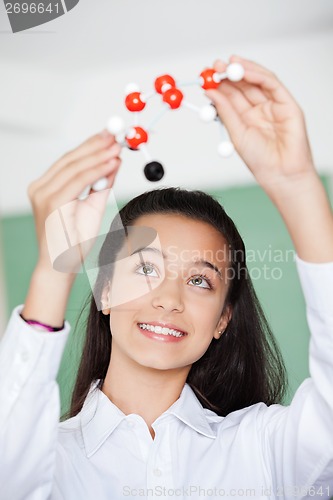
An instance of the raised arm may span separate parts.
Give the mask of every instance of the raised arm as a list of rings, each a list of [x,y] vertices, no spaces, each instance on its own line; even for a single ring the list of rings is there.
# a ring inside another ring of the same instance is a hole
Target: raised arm
[[[218,90],[206,92],[214,102],[221,118],[227,128],[238,152],[259,183],[277,207],[286,224],[298,256],[296,262],[305,298],[308,324],[311,332],[309,366],[311,377],[305,380],[297,390],[289,407],[279,405],[263,406],[258,431],[263,444],[263,456],[272,477],[273,496],[286,499],[301,498],[330,498],[333,494],[333,217],[329,201],[323,186],[315,170],[309,145],[303,113],[288,91],[273,73],[253,62],[234,56],[230,62],[240,62],[245,68],[244,80],[237,83],[223,82]],[[221,71],[225,70],[225,63],[218,61],[215,68]]]
[[[206,93],[213,101],[223,122],[226,126],[237,151],[262,187],[279,210],[286,224],[298,255],[302,260],[310,262],[333,262],[333,219],[329,201],[314,166],[306,130],[305,119],[302,111],[292,96],[275,75],[265,68],[253,62],[233,55],[230,62],[240,62],[245,68],[244,80],[237,82],[223,81],[218,90],[211,90]],[[218,60],[214,66],[220,73],[225,70],[226,64]]]
[[[43,176],[32,183],[28,190],[34,213],[39,252],[38,261],[32,276],[25,304],[16,307],[12,314],[5,334],[0,344],[0,497],[9,500],[45,500],[49,498],[52,486],[60,409],[59,390],[56,379],[62,355],[70,329],[67,321],[61,331],[55,332],[40,331],[23,320],[31,319],[56,327],[63,325],[67,303],[75,277],[98,232],[109,193],[108,189],[91,195],[84,200],[76,199],[84,189],[102,177],[107,177],[109,189],[112,185],[120,164],[119,156],[120,148],[111,135],[98,134],[61,158]],[[52,246],[60,242],[70,242],[74,251],[65,253],[57,271],[52,264],[57,252]],[[64,224],[59,226],[59,213]]]
[[[92,137],[75,149],[62,157],[40,178],[30,184],[28,191],[34,215],[39,252],[39,256],[22,313],[25,318],[35,317],[41,322],[49,324],[62,324],[70,291],[76,276],[98,233],[108,197],[120,164],[119,156],[121,148],[112,135],[103,132]],[[101,177],[106,177],[108,181],[107,189],[98,193],[94,193],[84,200],[76,199],[87,185],[91,185]],[[62,269],[55,269],[51,257],[55,257],[63,243],[74,250],[65,254],[57,267]],[[54,298],[50,302],[44,299],[49,295]]]

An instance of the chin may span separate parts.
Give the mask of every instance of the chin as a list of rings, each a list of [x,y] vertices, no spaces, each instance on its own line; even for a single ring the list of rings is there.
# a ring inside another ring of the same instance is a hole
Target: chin
[[[182,366],[184,365],[179,366],[172,364],[169,360],[169,363],[165,358],[158,359],[155,355],[153,359],[137,360],[137,361],[141,366],[152,369],[162,371],[176,369],[184,367]]]

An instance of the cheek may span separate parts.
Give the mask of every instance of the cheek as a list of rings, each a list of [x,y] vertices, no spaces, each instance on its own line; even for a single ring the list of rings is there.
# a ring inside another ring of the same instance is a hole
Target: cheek
[[[147,295],[160,284],[160,281],[147,278],[129,271],[120,267],[115,272],[113,278],[110,293],[110,301],[111,307],[121,306],[129,303]]]
[[[213,338],[211,334],[207,335],[200,335],[201,332],[195,331],[192,340],[192,346],[187,348],[186,354],[189,363],[194,363],[200,359],[201,359],[209,347],[211,343]]]
[[[112,341],[118,343],[118,342],[122,343],[122,339],[126,337],[126,332],[128,329],[128,310],[124,311],[118,310],[120,311],[113,311],[110,316],[110,331],[112,334]]]
[[[212,292],[204,290],[187,290],[187,293],[185,294],[184,299],[186,302],[186,309],[191,312],[191,316],[196,318],[200,323],[209,323],[214,324],[214,322],[217,317],[219,318],[223,307],[223,292]]]

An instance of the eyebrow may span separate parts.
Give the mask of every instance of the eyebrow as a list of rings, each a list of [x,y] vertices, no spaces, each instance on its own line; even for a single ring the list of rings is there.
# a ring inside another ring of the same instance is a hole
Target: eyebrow
[[[167,258],[164,252],[155,247],[142,247],[135,250],[131,253],[131,256],[137,253],[146,252],[151,252],[157,254],[162,255],[163,259]],[[218,268],[212,263],[203,259],[199,259],[194,261],[193,262],[193,263],[200,264],[204,265],[216,272],[222,280],[222,275]]]

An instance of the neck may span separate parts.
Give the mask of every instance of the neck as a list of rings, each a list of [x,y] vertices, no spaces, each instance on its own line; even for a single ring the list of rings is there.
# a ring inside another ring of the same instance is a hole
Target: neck
[[[102,388],[102,392],[126,415],[134,413],[140,415],[145,421],[153,438],[154,434],[151,424],[175,402],[179,398],[191,366],[181,367],[176,369],[164,370],[160,370],[153,368],[140,365],[133,360],[124,356],[117,350],[116,346],[112,346],[111,358],[108,369]]]

